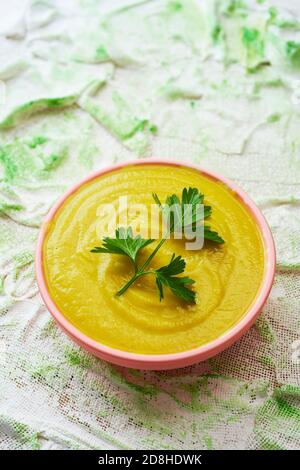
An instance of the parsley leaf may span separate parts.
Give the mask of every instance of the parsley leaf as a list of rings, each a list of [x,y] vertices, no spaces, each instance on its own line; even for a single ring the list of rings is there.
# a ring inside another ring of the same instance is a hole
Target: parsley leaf
[[[195,231],[195,227],[200,221],[209,217],[212,212],[211,206],[205,205],[203,207],[203,214],[196,210],[198,206],[203,204],[204,200],[204,195],[196,188],[189,187],[188,189],[184,188],[182,192],[181,199],[175,194],[170,195],[167,197],[164,206],[161,202],[157,194],[153,193],[153,199],[160,208],[169,226],[170,233],[181,230],[182,232],[186,229],[191,228]],[[220,235],[216,232],[211,230],[210,226],[204,225],[204,238],[219,243],[224,243],[224,241]]]
[[[220,244],[224,243],[224,241],[222,237],[215,231],[211,230],[211,227],[206,225],[204,225],[204,238],[206,239]]]
[[[124,255],[130,258],[135,265],[136,261],[136,257],[140,250],[148,245],[154,241],[151,239],[144,239],[139,235],[134,237],[131,226],[127,228],[121,227],[116,230],[115,234],[115,238],[108,237],[104,237],[103,241],[103,245],[99,247],[95,247],[90,251],[93,253],[108,253]]]
[[[167,287],[176,295],[187,302],[191,303],[195,303],[195,292],[188,288],[187,285],[192,285],[195,281],[188,277],[177,277],[176,274],[181,274],[184,270],[186,265],[185,260],[180,256],[176,257],[174,253],[168,265],[162,267],[156,270],[155,269],[156,279],[156,284],[159,292],[160,302],[164,297],[163,286]]]

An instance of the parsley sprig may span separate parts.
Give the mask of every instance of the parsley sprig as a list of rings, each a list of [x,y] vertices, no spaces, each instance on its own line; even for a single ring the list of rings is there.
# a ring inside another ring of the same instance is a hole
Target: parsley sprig
[[[139,236],[133,237],[132,227],[127,228],[121,227],[116,230],[115,234],[115,238],[104,237],[102,246],[93,248],[90,252],[97,253],[107,253],[118,254],[128,256],[133,263],[136,269],[137,267],[136,262],[136,258],[139,251],[154,241],[155,240],[149,239],[144,239]]]
[[[149,265],[156,254],[167,239],[167,234],[177,232],[181,229],[182,233],[186,227],[187,221],[192,228],[211,215],[212,209],[210,206],[204,205],[204,212],[200,215],[197,210],[198,204],[203,204],[204,196],[197,188],[184,188],[182,192],[181,199],[175,194],[170,195],[166,199],[165,205],[161,204],[157,194],[153,194],[153,198],[160,208],[164,218],[168,213],[168,233],[162,238],[143,264],[140,267],[137,262],[137,257],[140,251],[155,240],[149,239],[143,239],[140,235],[134,236],[131,227],[126,228],[122,227],[118,228],[115,233],[115,238],[109,237],[104,237],[102,246],[93,248],[90,252],[97,253],[108,253],[122,255],[129,258],[134,267],[135,272],[131,279],[115,294],[121,296],[136,280],[142,276],[150,274],[154,275],[159,295],[160,301],[164,298],[164,288],[169,288],[174,295],[189,303],[195,303],[196,299],[196,293],[189,287],[196,281],[186,276],[185,277],[177,276],[185,271],[186,264],[185,260],[180,256],[173,254],[168,264],[157,269],[148,269]],[[211,230],[210,226],[204,224],[204,238],[220,244],[225,242],[217,232]],[[172,207],[172,212],[166,210],[167,206]]]
[[[153,199],[160,208],[164,217],[168,223],[170,233],[181,231],[188,228],[187,223],[189,224],[191,229],[194,231],[196,226],[203,218],[206,219],[211,215],[212,211],[211,206],[203,205],[203,213],[199,213],[196,208],[204,203],[204,194],[200,192],[197,188],[184,188],[182,192],[181,201],[176,194],[174,194],[167,196],[164,206],[160,201],[156,193],[153,193]],[[204,238],[220,244],[224,243],[224,241],[220,235],[216,232],[211,230],[210,226],[204,224]],[[173,208],[173,212],[170,212],[169,208]]]
[[[160,301],[164,298],[163,286],[167,287],[176,295],[187,302],[195,303],[195,292],[186,286],[189,285],[194,284],[194,280],[188,277],[177,277],[176,274],[181,274],[184,270],[186,265],[185,261],[181,256],[177,256],[173,254],[170,261],[168,265],[162,267],[156,270],[155,271],[156,279],[156,283],[159,293]]]

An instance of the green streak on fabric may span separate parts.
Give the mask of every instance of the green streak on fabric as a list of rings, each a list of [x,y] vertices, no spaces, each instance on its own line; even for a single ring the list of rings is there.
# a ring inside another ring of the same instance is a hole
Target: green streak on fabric
[[[272,421],[276,420],[277,418],[292,419],[296,422],[300,424],[300,408],[296,408],[296,407],[290,404],[286,400],[282,398],[282,393],[279,389],[275,389],[273,394],[273,398],[268,399],[262,407],[259,412],[260,415]]]
[[[49,379],[49,375],[50,375],[58,369],[54,366],[50,365],[41,365],[34,369],[31,374],[32,378],[37,379]]]
[[[27,142],[27,145],[31,148],[35,148],[40,145],[42,145],[48,141],[48,138],[43,136],[34,136],[32,139]]]
[[[43,159],[44,163],[44,170],[47,171],[55,170],[56,168],[60,166],[60,165],[65,159],[67,155],[67,152],[65,151],[60,154],[51,154]]]
[[[251,29],[244,27],[242,31],[242,38],[243,42],[246,47],[252,46],[254,44],[256,45],[260,36],[260,34],[258,30],[256,29]]]
[[[152,385],[150,384],[144,384],[142,385],[134,383],[121,374],[118,370],[112,367],[111,366],[110,371],[111,375],[119,384],[124,385],[133,391],[143,395],[145,396],[152,397],[156,396],[158,393],[158,389]]]
[[[246,49],[246,60],[248,67],[248,71],[252,72],[256,71],[258,66],[263,62],[264,58],[264,42],[261,35],[260,31],[254,28],[242,27],[242,42]]]
[[[274,361],[273,359],[267,356],[259,356],[259,362],[263,365],[267,366],[271,366],[273,367],[275,366]]]
[[[269,17],[268,24],[277,26],[278,28],[283,29],[296,30],[296,31],[300,29],[300,24],[297,18],[295,17],[290,17],[286,18],[285,16],[281,16],[277,9],[273,6],[268,9]]]
[[[83,368],[90,368],[92,365],[92,360],[90,356],[88,354],[81,351],[72,347],[67,347],[65,351],[65,357],[69,364],[69,365],[74,366],[79,366]]]
[[[213,28],[212,33],[212,38],[214,43],[218,43],[222,34],[222,26],[220,24],[216,24]]]
[[[294,389],[292,394],[286,392],[282,390],[282,387],[281,387],[274,390],[274,396],[276,404],[276,412],[278,416],[292,419],[299,423],[299,430],[300,428],[300,408],[290,404],[288,401],[295,396],[299,398],[300,395],[298,386],[297,388],[296,395]]]
[[[203,438],[204,443],[207,449],[208,450],[212,450],[214,449],[212,436],[208,435],[205,435]]]
[[[287,57],[292,65],[298,67],[300,66],[300,42],[292,41],[287,41],[285,50]]]
[[[132,376],[137,377],[142,377],[142,373],[139,369],[135,369],[129,368],[128,370]]]
[[[65,159],[67,155],[67,150],[63,149],[58,153],[54,153],[49,155],[42,153],[39,148],[32,148],[27,145],[26,140],[22,140],[15,138],[14,140],[1,147],[0,148],[0,164],[2,164],[4,168],[4,181],[9,184],[14,184],[16,185],[39,179],[43,179],[48,177],[48,173],[55,170]]]
[[[179,1],[173,0],[168,3],[168,7],[171,12],[178,12],[183,9],[183,6],[181,2]]]
[[[26,266],[34,262],[34,254],[30,251],[24,251],[20,253],[18,253],[15,257],[14,255],[14,260],[16,264],[16,267],[19,268]]]
[[[270,343],[275,342],[275,336],[271,328],[271,327],[267,321],[261,317],[259,317],[255,324],[258,330],[261,337],[265,340]]]
[[[264,436],[262,439],[262,441],[260,447],[261,450],[285,450],[285,449],[273,440],[269,439],[268,437]]]
[[[83,101],[83,108],[100,122],[118,138],[123,141],[133,136],[138,132],[144,131],[148,122],[146,119],[140,119],[135,116],[126,102],[116,91],[113,95],[113,103],[115,107],[115,111],[109,112],[99,104],[94,104],[91,98]]]
[[[248,12],[246,3],[244,1],[240,0],[225,0],[223,3],[224,7],[223,11],[226,15],[233,16],[242,16],[242,17],[246,16],[247,12]]]
[[[268,116],[267,121],[267,123],[274,123],[280,121],[281,117],[280,113],[275,113]]]
[[[284,441],[297,434],[299,435],[300,423],[300,408],[296,407],[295,403],[299,404],[298,386],[296,389],[296,394],[294,394],[295,388],[288,385],[276,388],[273,393],[272,397],[268,398],[257,411],[255,420],[254,433],[257,437],[259,442],[259,448],[264,449],[279,449],[284,448]],[[276,435],[278,436],[278,440],[275,442],[273,438],[268,436]],[[281,442],[278,442],[280,437]],[[293,393],[286,393],[291,391]]]
[[[153,134],[157,134],[158,128],[155,124],[151,124],[149,127],[149,131]]]
[[[39,450],[41,446],[38,439],[38,433],[31,430],[29,426],[25,423],[19,422],[11,418],[1,415],[0,418],[0,428],[2,423],[7,424],[7,426],[11,428],[20,441],[21,444],[26,444],[32,450]]]
[[[30,101],[19,106],[12,111],[5,119],[0,122],[0,129],[5,129],[16,126],[19,122],[28,118],[34,114],[46,110],[57,109],[73,105],[76,101],[79,95],[72,95],[59,98],[46,98],[34,100]]]
[[[24,209],[24,207],[20,204],[9,203],[7,202],[1,202],[0,200],[0,213],[2,213],[6,214],[7,212],[14,211],[20,211]]]
[[[98,424],[98,426],[97,427],[93,427],[93,433],[103,439],[104,441],[108,441],[115,445],[118,448],[126,450],[131,450],[132,448],[113,436],[109,433],[101,430],[101,429]],[[98,416],[98,420],[102,419],[100,418],[102,417]]]
[[[84,141],[78,152],[78,159],[82,165],[83,165],[88,169],[92,169],[94,159],[100,156],[101,156],[102,153],[98,147],[92,143],[88,141],[86,142]]]
[[[54,338],[58,335],[58,331],[59,331],[55,322],[52,318],[49,320],[48,320],[44,327],[42,329],[42,335],[45,337],[50,337]]]
[[[300,387],[296,385],[282,385],[279,390],[280,394],[285,395],[289,395],[300,398]],[[277,392],[278,394],[278,390],[277,388]]]
[[[278,415],[282,417],[293,418],[297,421],[298,421],[300,427],[300,409],[295,407],[291,405],[285,400],[281,397],[281,391],[280,394],[275,389],[274,393],[277,405],[277,407]]]
[[[104,410],[100,410],[97,412],[97,416],[99,416],[101,418],[105,418],[111,415],[110,414],[108,411]]]
[[[278,11],[276,7],[272,6],[268,9],[269,17],[269,22],[274,23],[275,19],[276,20],[278,16]]]
[[[96,48],[95,55],[95,59],[100,62],[105,62],[109,60],[109,55],[107,51],[103,46],[100,46]]]
[[[273,88],[280,87],[284,86],[284,83],[281,78],[273,78],[275,79],[271,79],[262,81],[258,81],[254,83],[253,90],[253,95],[257,95],[262,89],[267,88]]]

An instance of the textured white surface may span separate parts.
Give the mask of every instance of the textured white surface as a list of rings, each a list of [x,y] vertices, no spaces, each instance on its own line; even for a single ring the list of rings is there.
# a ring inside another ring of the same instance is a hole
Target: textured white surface
[[[251,73],[246,71],[249,58],[235,41],[224,47],[212,44],[210,32],[218,18],[216,10],[227,2],[132,1],[60,0],[24,2],[0,0],[0,78],[5,83],[6,101],[0,108],[0,224],[0,363],[0,448],[252,448],[300,448],[300,373],[295,342],[300,338],[300,152],[298,87],[300,78],[300,64],[292,66],[283,59],[284,49],[273,47],[272,37],[267,36],[265,53],[271,64]],[[90,356],[71,343],[56,327],[38,295],[33,270],[34,245],[41,220],[51,205],[68,186],[98,167],[138,156],[158,157],[194,161],[234,179],[250,194],[263,210],[273,230],[278,252],[278,269],[274,288],[258,323],[234,346],[210,361],[173,372],[140,372],[114,367]],[[267,6],[254,4],[246,18],[230,18],[233,38],[239,22],[264,30]],[[298,28],[278,31],[270,26],[277,45],[289,40],[300,41]],[[300,12],[299,1],[288,1],[293,20]],[[224,67],[226,53],[235,57],[235,63]],[[286,8],[287,2],[272,2]]]

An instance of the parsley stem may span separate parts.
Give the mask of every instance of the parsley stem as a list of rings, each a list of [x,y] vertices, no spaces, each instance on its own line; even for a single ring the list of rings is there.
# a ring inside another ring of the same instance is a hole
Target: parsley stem
[[[138,278],[144,275],[149,274],[154,274],[155,272],[154,270],[150,270],[148,271],[139,271],[124,285],[123,286],[116,294],[117,296],[121,296]]]
[[[162,238],[161,240],[153,251],[142,266],[138,270],[143,272],[148,265],[149,265],[151,261],[163,244],[166,240],[166,238]]]
[[[138,272],[127,282],[127,283],[123,285],[121,289],[116,293],[117,296],[121,296],[138,278],[143,274]]]
[[[162,238],[153,251],[141,267],[137,269],[133,277],[116,293],[117,296],[121,296],[138,278],[145,274],[150,274],[156,272],[154,270],[146,271],[145,270],[150,263],[153,258],[166,240],[166,238]]]

